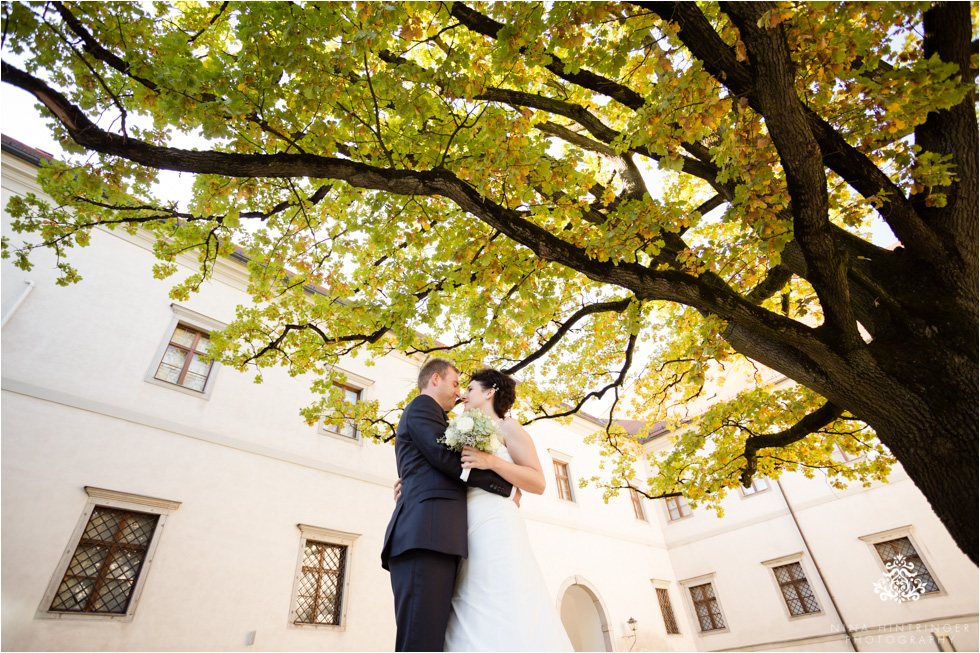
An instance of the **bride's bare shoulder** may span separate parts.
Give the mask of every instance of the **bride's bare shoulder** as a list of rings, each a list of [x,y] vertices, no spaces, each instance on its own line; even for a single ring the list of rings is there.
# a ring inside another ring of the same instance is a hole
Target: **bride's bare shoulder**
[[[505,435],[521,433],[527,434],[525,430],[519,421],[511,417],[506,417],[501,422],[501,429]]]

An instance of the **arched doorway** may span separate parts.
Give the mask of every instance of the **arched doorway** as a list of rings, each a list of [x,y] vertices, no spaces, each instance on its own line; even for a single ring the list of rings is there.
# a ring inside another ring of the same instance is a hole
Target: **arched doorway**
[[[558,593],[558,609],[563,624],[575,651],[613,651],[612,642],[606,610],[595,588],[586,580],[578,575],[565,581]]]

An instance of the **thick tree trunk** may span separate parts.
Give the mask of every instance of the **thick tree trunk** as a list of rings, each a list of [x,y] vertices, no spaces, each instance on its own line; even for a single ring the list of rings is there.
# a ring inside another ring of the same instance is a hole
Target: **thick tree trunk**
[[[974,397],[972,401],[964,401],[959,410],[953,410],[932,421],[922,421],[917,414],[903,419],[902,407],[897,407],[887,425],[873,425],[879,437],[899,460],[911,479],[927,499],[936,514],[959,547],[974,563],[978,563],[978,496],[978,436]]]

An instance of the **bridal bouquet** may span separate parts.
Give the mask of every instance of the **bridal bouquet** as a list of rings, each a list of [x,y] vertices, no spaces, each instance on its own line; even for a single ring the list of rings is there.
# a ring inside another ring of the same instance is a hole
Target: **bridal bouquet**
[[[452,419],[444,435],[438,442],[446,444],[449,449],[459,452],[466,446],[471,446],[487,453],[494,453],[500,445],[499,431],[494,421],[480,410],[471,409]],[[470,470],[465,468],[460,476],[463,481],[467,480]]]

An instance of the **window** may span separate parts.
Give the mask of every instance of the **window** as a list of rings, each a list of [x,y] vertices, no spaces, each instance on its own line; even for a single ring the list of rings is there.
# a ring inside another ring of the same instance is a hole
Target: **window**
[[[304,627],[315,626],[344,627],[345,623],[346,601],[349,585],[350,560],[354,542],[360,535],[299,524],[302,535],[298,566],[294,589],[294,602],[291,612],[291,621],[294,626]]]
[[[724,629],[726,625],[713,589],[711,582],[689,587],[690,592],[700,627],[702,632]]]
[[[203,393],[212,365],[201,358],[210,342],[208,334],[181,324],[175,329],[155,375],[156,379],[176,385]]]
[[[642,498],[638,492],[635,489],[631,488],[629,490],[635,516],[640,520],[646,521],[646,517],[642,503]]]
[[[913,583],[922,587],[921,595],[939,591],[939,587],[928,570],[908,537],[901,538],[875,543],[874,546],[882,562],[886,565],[900,557],[904,558],[907,564],[912,564]]]
[[[346,566],[347,546],[307,540],[304,551],[303,574],[297,599],[296,623],[340,625],[341,609],[343,598],[343,583]]]
[[[799,562],[795,562],[772,568],[791,616],[796,616],[820,612],[820,608]]]
[[[682,496],[678,496],[674,497],[669,497],[665,499],[666,504],[668,508],[668,516],[670,521],[678,520],[691,515],[692,513],[686,498]]]
[[[63,555],[37,615],[46,618],[80,617],[131,620],[157,543],[160,529],[168,514],[178,507],[179,503],[95,488],[85,487],[90,499],[71,541],[75,544]]]
[[[747,488],[743,486],[740,486],[740,491],[743,496],[749,496],[768,490],[769,486],[767,480],[764,478],[755,478],[752,482],[751,486]]]
[[[147,382],[203,399],[209,398],[220,364],[202,361],[210,340],[210,334],[223,330],[227,325],[176,304],[170,304],[174,314],[173,320],[165,332],[164,338],[153,360],[145,378]]]
[[[358,431],[355,419],[346,419],[340,424],[331,424],[325,421],[323,424],[323,431],[332,434],[352,439],[358,439]],[[335,384],[342,390],[344,401],[350,404],[355,404],[361,401],[361,390],[345,385]]]
[[[50,611],[96,613],[125,614],[158,519],[155,515],[96,506],[93,511],[50,608]]]
[[[573,501],[569,479],[568,464],[558,460],[553,460],[559,497],[559,498],[568,501]]]
[[[666,587],[657,587],[656,590],[660,607],[662,614],[667,634],[680,634],[670,601],[668,590]]]

